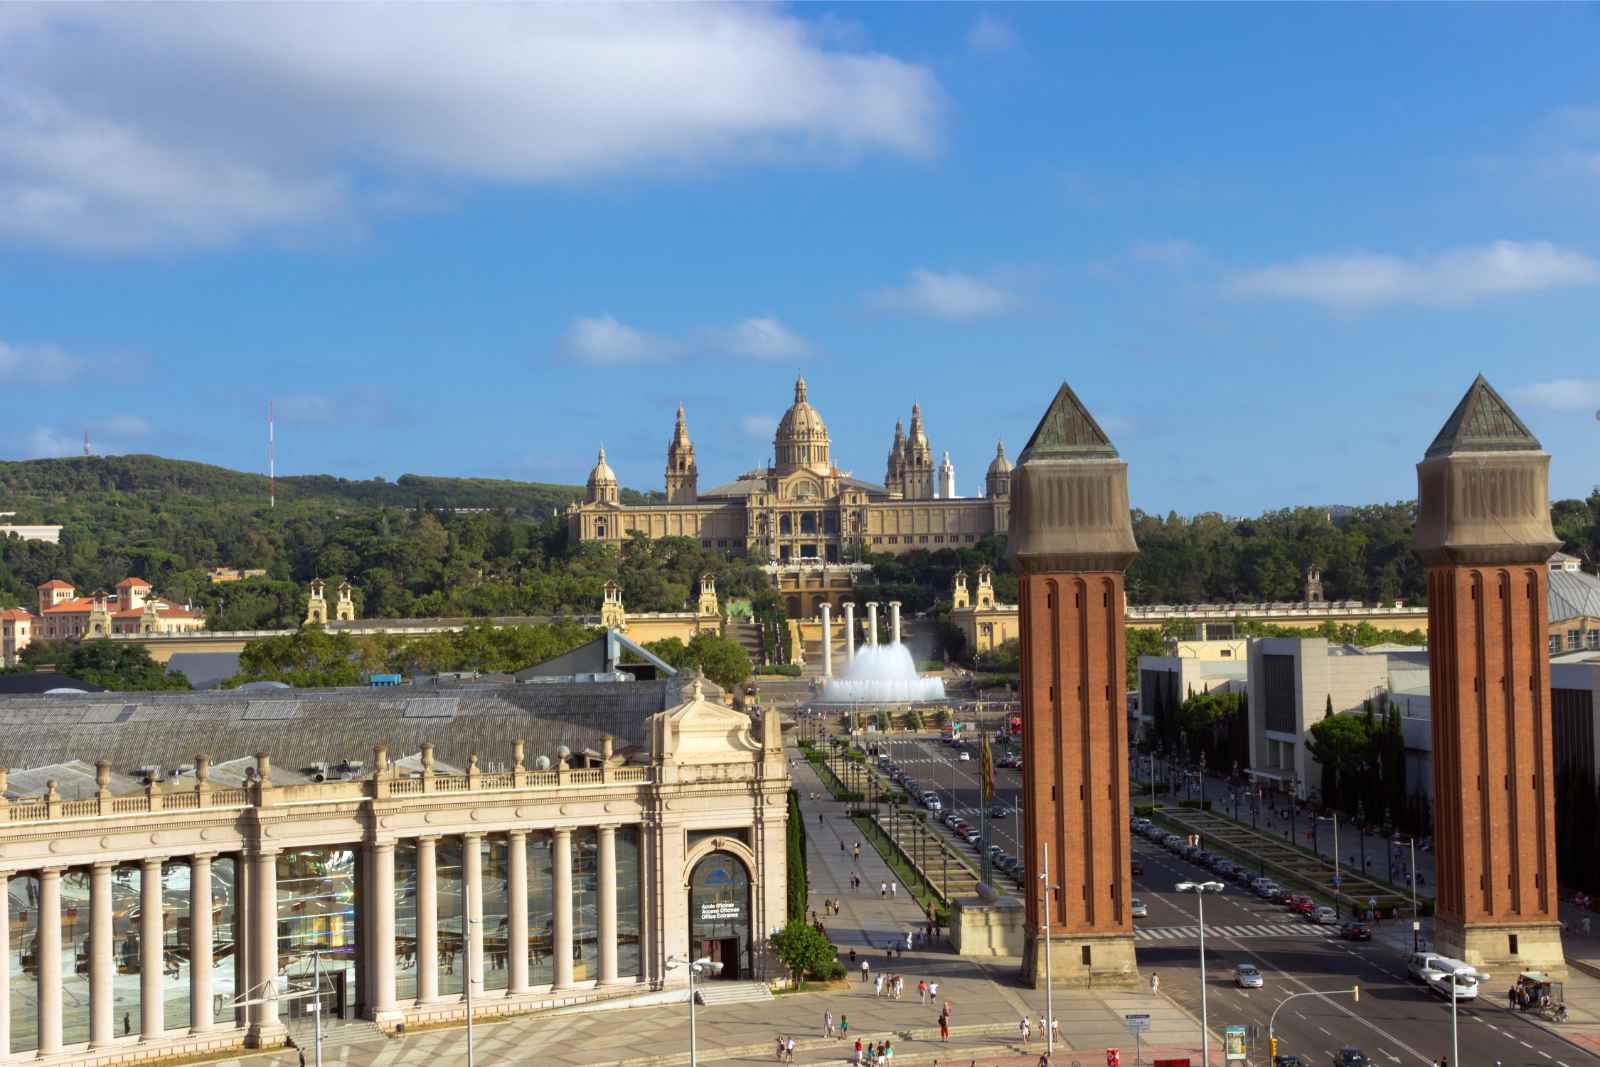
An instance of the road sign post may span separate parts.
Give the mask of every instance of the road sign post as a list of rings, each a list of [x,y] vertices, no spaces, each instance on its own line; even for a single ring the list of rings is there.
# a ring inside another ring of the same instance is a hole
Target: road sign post
[[[1124,1015],[1127,1028],[1133,1035],[1135,1040],[1135,1062],[1134,1067],[1141,1067],[1142,1041],[1142,1033],[1148,1031],[1151,1025],[1151,1016],[1147,1013],[1132,1013]]]

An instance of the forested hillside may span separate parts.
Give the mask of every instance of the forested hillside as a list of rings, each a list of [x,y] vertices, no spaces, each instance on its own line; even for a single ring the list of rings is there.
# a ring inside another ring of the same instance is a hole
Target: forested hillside
[[[0,511],[17,511],[17,521],[59,522],[65,526],[61,545],[0,540],[0,606],[34,602],[34,586],[56,576],[88,591],[136,574],[165,595],[204,606],[215,629],[292,626],[304,615],[305,585],[312,577],[352,580],[363,616],[476,616],[596,611],[604,582],[616,578],[632,611],[679,610],[689,602],[701,572],[715,573],[721,595],[770,599],[760,566],[681,539],[631,543],[621,551],[569,543],[557,512],[582,493],[581,487],[417,476],[361,482],[318,476],[279,479],[278,507],[267,509],[265,477],[147,455],[0,463]],[[1329,600],[1423,602],[1423,573],[1410,551],[1413,505],[1400,503],[1343,509],[1296,508],[1245,518],[1132,515],[1141,552],[1128,570],[1127,589],[1134,604],[1300,600],[1306,567],[1318,565]],[[900,599],[912,613],[947,602],[954,571],[990,563],[999,599],[1015,603],[1016,581],[1005,559],[1005,538],[989,538],[971,547],[876,558],[861,599]],[[1568,550],[1592,565],[1600,556],[1599,496],[1554,504],[1553,521]],[[217,564],[267,569],[266,579],[212,586],[204,573]],[[491,508],[489,513],[465,514],[455,508]]]

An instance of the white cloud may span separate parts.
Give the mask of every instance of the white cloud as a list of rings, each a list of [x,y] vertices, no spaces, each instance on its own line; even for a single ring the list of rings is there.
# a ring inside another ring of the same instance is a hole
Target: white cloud
[[[84,431],[88,431],[92,452],[96,455],[118,454],[128,451],[135,440],[148,436],[151,431],[149,423],[141,417],[127,415],[95,416],[87,416],[84,429],[74,431],[56,426],[36,425],[26,436],[23,443],[23,455],[28,458],[51,458],[83,455]]]
[[[300,392],[273,399],[272,408],[275,421],[282,424],[317,426],[340,424],[373,424],[385,421],[390,413],[387,397],[382,388],[376,385],[357,385],[334,392]]]
[[[1235,295],[1300,300],[1334,307],[1359,308],[1390,304],[1455,305],[1508,294],[1600,283],[1600,263],[1586,255],[1545,242],[1502,241],[1459,247],[1430,256],[1405,259],[1396,256],[1359,252],[1340,256],[1310,257],[1241,274],[1227,284]]]
[[[1518,404],[1559,412],[1600,410],[1600,379],[1561,378],[1521,386],[1512,390],[1512,394]]]
[[[0,383],[41,386],[63,385],[78,378],[86,368],[86,362],[53,345],[10,345],[0,340]]]
[[[1181,239],[1170,239],[1165,241],[1144,242],[1134,245],[1130,251],[1131,257],[1137,262],[1179,270],[1185,269],[1202,261],[1205,257],[1203,250],[1191,242]]]
[[[943,273],[917,268],[911,272],[905,285],[881,290],[869,296],[868,305],[883,310],[953,320],[970,319],[1001,314],[1014,310],[1021,303],[1014,294],[995,284],[970,275],[953,272]]]
[[[0,24],[0,236],[106,251],[224,244],[257,233],[321,230],[388,209],[458,182],[541,183],[616,173],[680,171],[712,165],[848,158],[866,151],[925,158],[937,144],[941,93],[929,69],[840,39],[836,28],[765,5],[229,5],[191,7],[69,5],[10,8]]]
[[[610,365],[661,361],[674,355],[680,350],[677,342],[630,327],[608,314],[595,317],[580,317],[575,319],[564,334],[560,350],[562,357],[575,362],[597,365]]]
[[[738,418],[737,425],[740,432],[745,436],[755,440],[770,441],[773,437],[779,420],[778,416],[766,414],[748,414]]]
[[[990,53],[1008,50],[1016,46],[1018,40],[1014,29],[1007,23],[984,13],[968,32],[967,39],[968,46],[976,51]]]
[[[712,328],[706,332],[707,340],[712,348],[725,354],[763,360],[780,360],[804,357],[812,351],[811,344],[785,327],[776,317],[748,317],[728,327]]]

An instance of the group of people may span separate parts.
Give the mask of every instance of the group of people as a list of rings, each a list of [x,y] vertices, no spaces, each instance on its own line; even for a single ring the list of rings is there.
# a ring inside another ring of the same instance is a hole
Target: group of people
[[[874,1044],[869,1042],[864,1044],[861,1039],[857,1038],[854,1044],[852,1063],[860,1065],[870,1065],[887,1063],[892,1060],[894,1053],[892,1040],[888,1039]]]
[[[1034,1026],[1025,1012],[1020,1018],[1019,1029],[1022,1047],[1028,1047],[1034,1031]],[[1052,1042],[1060,1041],[1059,1019],[1052,1017],[1048,1020],[1049,1034]],[[1041,1013],[1038,1019],[1037,1030],[1042,1038],[1046,1033],[1047,1020],[1045,1015]]]

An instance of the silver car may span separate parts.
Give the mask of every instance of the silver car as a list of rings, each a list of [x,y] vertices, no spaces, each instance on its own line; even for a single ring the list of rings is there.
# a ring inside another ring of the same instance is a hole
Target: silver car
[[[1133,897],[1130,902],[1131,910],[1131,916],[1134,918],[1143,918],[1148,917],[1148,909],[1146,904],[1138,897]]]
[[[1235,983],[1240,988],[1263,988],[1264,984],[1263,976],[1255,966],[1250,964],[1239,964],[1235,969]]]

